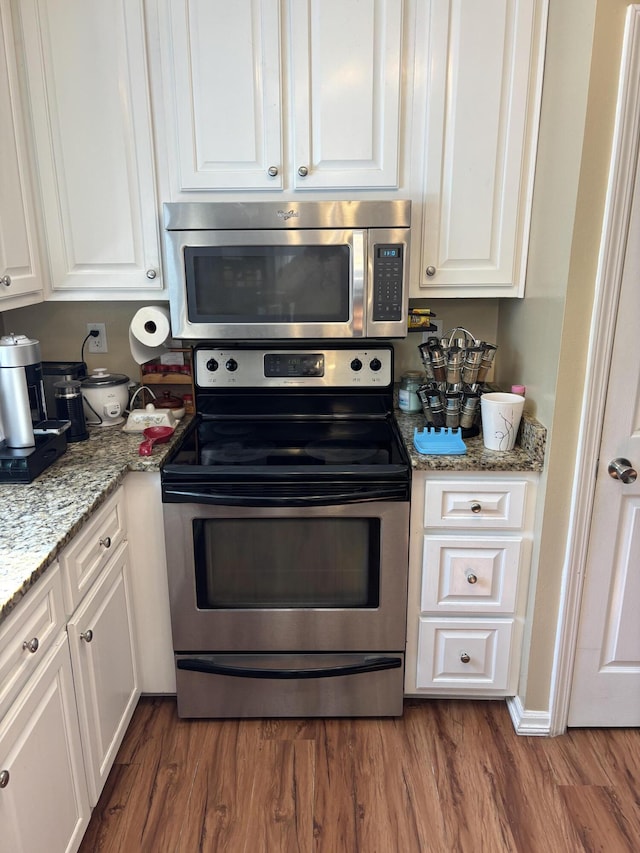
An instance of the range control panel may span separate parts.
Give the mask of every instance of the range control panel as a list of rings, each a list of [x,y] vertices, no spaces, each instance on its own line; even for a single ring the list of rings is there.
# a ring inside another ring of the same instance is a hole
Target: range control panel
[[[392,384],[393,352],[391,348],[377,346],[345,349],[325,349],[315,348],[295,350],[284,347],[276,350],[266,349],[197,348],[195,352],[195,380],[198,387],[207,389],[254,388],[284,388],[288,387],[317,388],[382,388]]]

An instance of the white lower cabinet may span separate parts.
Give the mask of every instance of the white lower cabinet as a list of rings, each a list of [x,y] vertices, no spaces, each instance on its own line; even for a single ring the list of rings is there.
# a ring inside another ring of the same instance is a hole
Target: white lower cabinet
[[[84,769],[70,658],[66,635],[62,632],[0,725],[0,849],[5,853],[73,853],[78,847],[91,817]]]
[[[50,567],[0,628],[0,851],[10,853],[74,853],[79,846],[139,697],[136,636],[129,576],[130,570],[124,518],[124,491],[122,487],[101,506],[60,555],[58,564]]]
[[[517,688],[522,637],[527,595],[536,476],[527,474],[437,475],[417,471],[413,480],[411,522],[405,691],[407,695],[461,695],[482,696],[513,695]]]

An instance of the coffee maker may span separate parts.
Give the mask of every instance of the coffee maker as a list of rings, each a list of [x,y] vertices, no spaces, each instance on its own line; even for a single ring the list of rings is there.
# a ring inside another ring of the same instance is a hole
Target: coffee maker
[[[0,482],[30,482],[64,452],[66,445],[65,429],[69,425],[47,420],[39,342],[26,336],[11,333],[0,338],[0,417],[4,438],[0,446]]]

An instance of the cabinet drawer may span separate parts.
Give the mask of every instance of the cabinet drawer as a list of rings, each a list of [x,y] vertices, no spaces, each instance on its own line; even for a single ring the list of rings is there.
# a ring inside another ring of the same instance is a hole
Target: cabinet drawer
[[[515,610],[522,539],[515,537],[444,537],[424,536],[421,596],[421,612],[438,612],[511,613]]]
[[[67,615],[71,615],[120,543],[124,540],[126,532],[125,512],[123,490],[119,489],[94,515],[62,553],[59,559],[62,571],[64,599]]]
[[[422,617],[419,623],[416,685],[417,689],[434,688],[445,690],[477,688],[482,691],[493,690],[506,690],[509,684],[509,669],[511,642],[513,631],[513,620],[478,620],[435,619]]]
[[[523,526],[527,481],[457,481],[453,483],[449,481],[427,480],[425,484],[425,506],[424,521],[426,527],[497,529],[515,529]]]
[[[8,708],[53,644],[64,626],[65,620],[61,579],[59,567],[55,563],[29,592],[3,624],[0,630],[0,720]]]

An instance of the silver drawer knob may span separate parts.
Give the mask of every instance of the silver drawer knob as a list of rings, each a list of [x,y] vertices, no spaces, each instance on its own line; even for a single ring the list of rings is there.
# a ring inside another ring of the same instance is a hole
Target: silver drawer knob
[[[33,654],[36,653],[39,647],[39,641],[37,637],[35,637],[29,640],[25,640],[22,645],[23,650],[28,651]]]
[[[432,277],[436,274],[436,267],[432,265],[429,265],[426,269],[426,274],[427,276]]]
[[[272,177],[276,177],[278,174],[278,168],[275,166],[270,166],[267,171],[268,175]]]
[[[471,659],[469,654],[467,652],[463,652],[460,654],[460,658],[461,662],[465,664],[470,662]]]
[[[476,574],[471,571],[469,571],[466,575],[467,582],[472,585],[477,583],[478,579]]]
[[[109,549],[111,546],[111,540],[109,536],[105,536],[107,537],[101,538],[98,543],[106,549]]]
[[[482,505],[478,502],[473,502],[475,503],[471,504],[470,509],[472,513],[477,514],[481,512],[482,510]]]
[[[92,632],[91,628],[80,634],[80,639],[85,641],[87,643],[91,643],[93,639],[93,630]]]
[[[302,177],[306,177],[308,174],[308,168],[305,166],[300,166],[297,171],[298,171],[298,175]]]
[[[150,280],[154,280],[157,276],[157,272],[155,269],[151,268],[146,271],[146,277]]]
[[[5,769],[5,770],[0,771],[0,789],[6,788],[10,780],[10,775],[9,771]]]
[[[0,278],[0,285],[2,285],[6,287],[10,287],[11,285],[11,279],[10,275],[7,274],[1,277]]]

